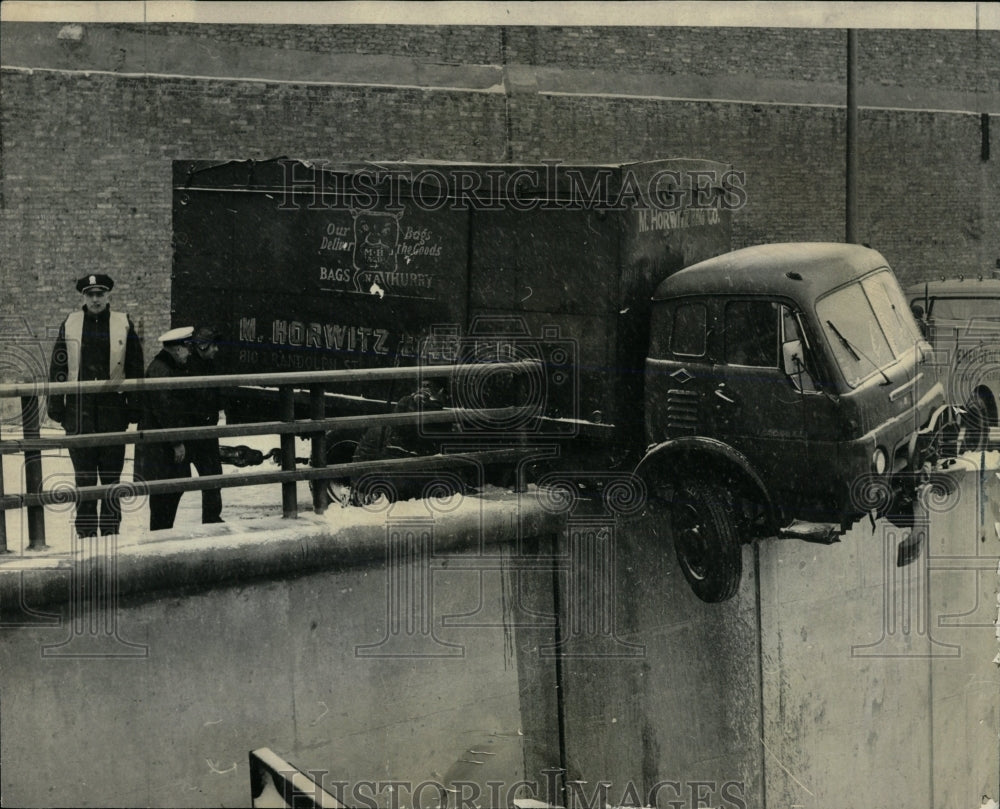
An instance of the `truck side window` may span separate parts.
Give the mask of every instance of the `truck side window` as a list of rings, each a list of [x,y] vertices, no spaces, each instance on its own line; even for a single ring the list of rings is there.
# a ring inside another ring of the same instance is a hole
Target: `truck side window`
[[[725,361],[730,364],[759,367],[779,368],[779,325],[777,305],[771,301],[753,300],[727,302],[725,309]]]
[[[785,372],[792,380],[797,390],[814,393],[817,389],[815,381],[815,369],[808,341],[803,333],[795,311],[786,305],[780,305],[782,334],[781,338],[783,367]]]
[[[707,307],[702,303],[679,304],[675,309],[671,340],[671,352],[676,355],[699,357],[705,355],[707,338]]]

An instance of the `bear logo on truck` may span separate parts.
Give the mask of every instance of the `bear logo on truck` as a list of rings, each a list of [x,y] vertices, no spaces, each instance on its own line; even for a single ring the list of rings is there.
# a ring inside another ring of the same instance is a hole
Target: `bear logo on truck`
[[[360,211],[352,209],[351,213],[354,221],[354,241],[353,264],[355,270],[354,285],[356,291],[367,293],[374,283],[385,290],[385,276],[397,270],[397,247],[399,236],[399,221],[403,212],[390,213],[386,212]]]

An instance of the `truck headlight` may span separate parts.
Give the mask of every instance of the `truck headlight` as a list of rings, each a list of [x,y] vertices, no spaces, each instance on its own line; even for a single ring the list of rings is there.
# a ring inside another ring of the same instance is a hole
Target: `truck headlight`
[[[888,458],[885,450],[878,446],[873,453],[872,458],[872,466],[876,474],[881,475],[885,473],[888,465]]]

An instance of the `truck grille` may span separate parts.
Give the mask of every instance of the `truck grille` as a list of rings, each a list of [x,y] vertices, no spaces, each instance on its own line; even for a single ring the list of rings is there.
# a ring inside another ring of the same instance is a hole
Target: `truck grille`
[[[697,430],[699,394],[695,391],[676,389],[669,389],[667,393],[666,414],[666,425],[671,434],[680,433],[694,434]]]

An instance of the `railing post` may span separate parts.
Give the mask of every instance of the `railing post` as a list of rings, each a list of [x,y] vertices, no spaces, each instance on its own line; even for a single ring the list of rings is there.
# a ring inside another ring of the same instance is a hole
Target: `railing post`
[[[326,466],[326,435],[324,431],[318,431],[312,435],[311,460],[311,466],[315,468],[322,468]],[[321,383],[310,386],[310,419],[323,419],[325,415],[325,388]],[[313,485],[313,503],[314,513],[323,514],[327,508],[329,501],[327,489],[328,480],[314,480]]]
[[[282,502],[284,518],[297,518],[297,481],[289,481],[282,483]],[[281,459],[283,471],[294,471],[296,467],[295,460],[295,434],[288,433],[281,436]],[[295,420],[295,412],[294,389],[288,385],[280,387],[280,419],[287,422]]]
[[[21,396],[22,424],[23,439],[36,439],[40,437],[39,413],[39,403],[38,396]],[[27,494],[41,494],[43,485],[41,459],[41,452],[37,450],[28,450],[24,452],[25,474],[25,489]],[[28,530],[29,541],[28,550],[41,550],[47,548],[45,540],[44,507],[40,505],[27,507]]]

